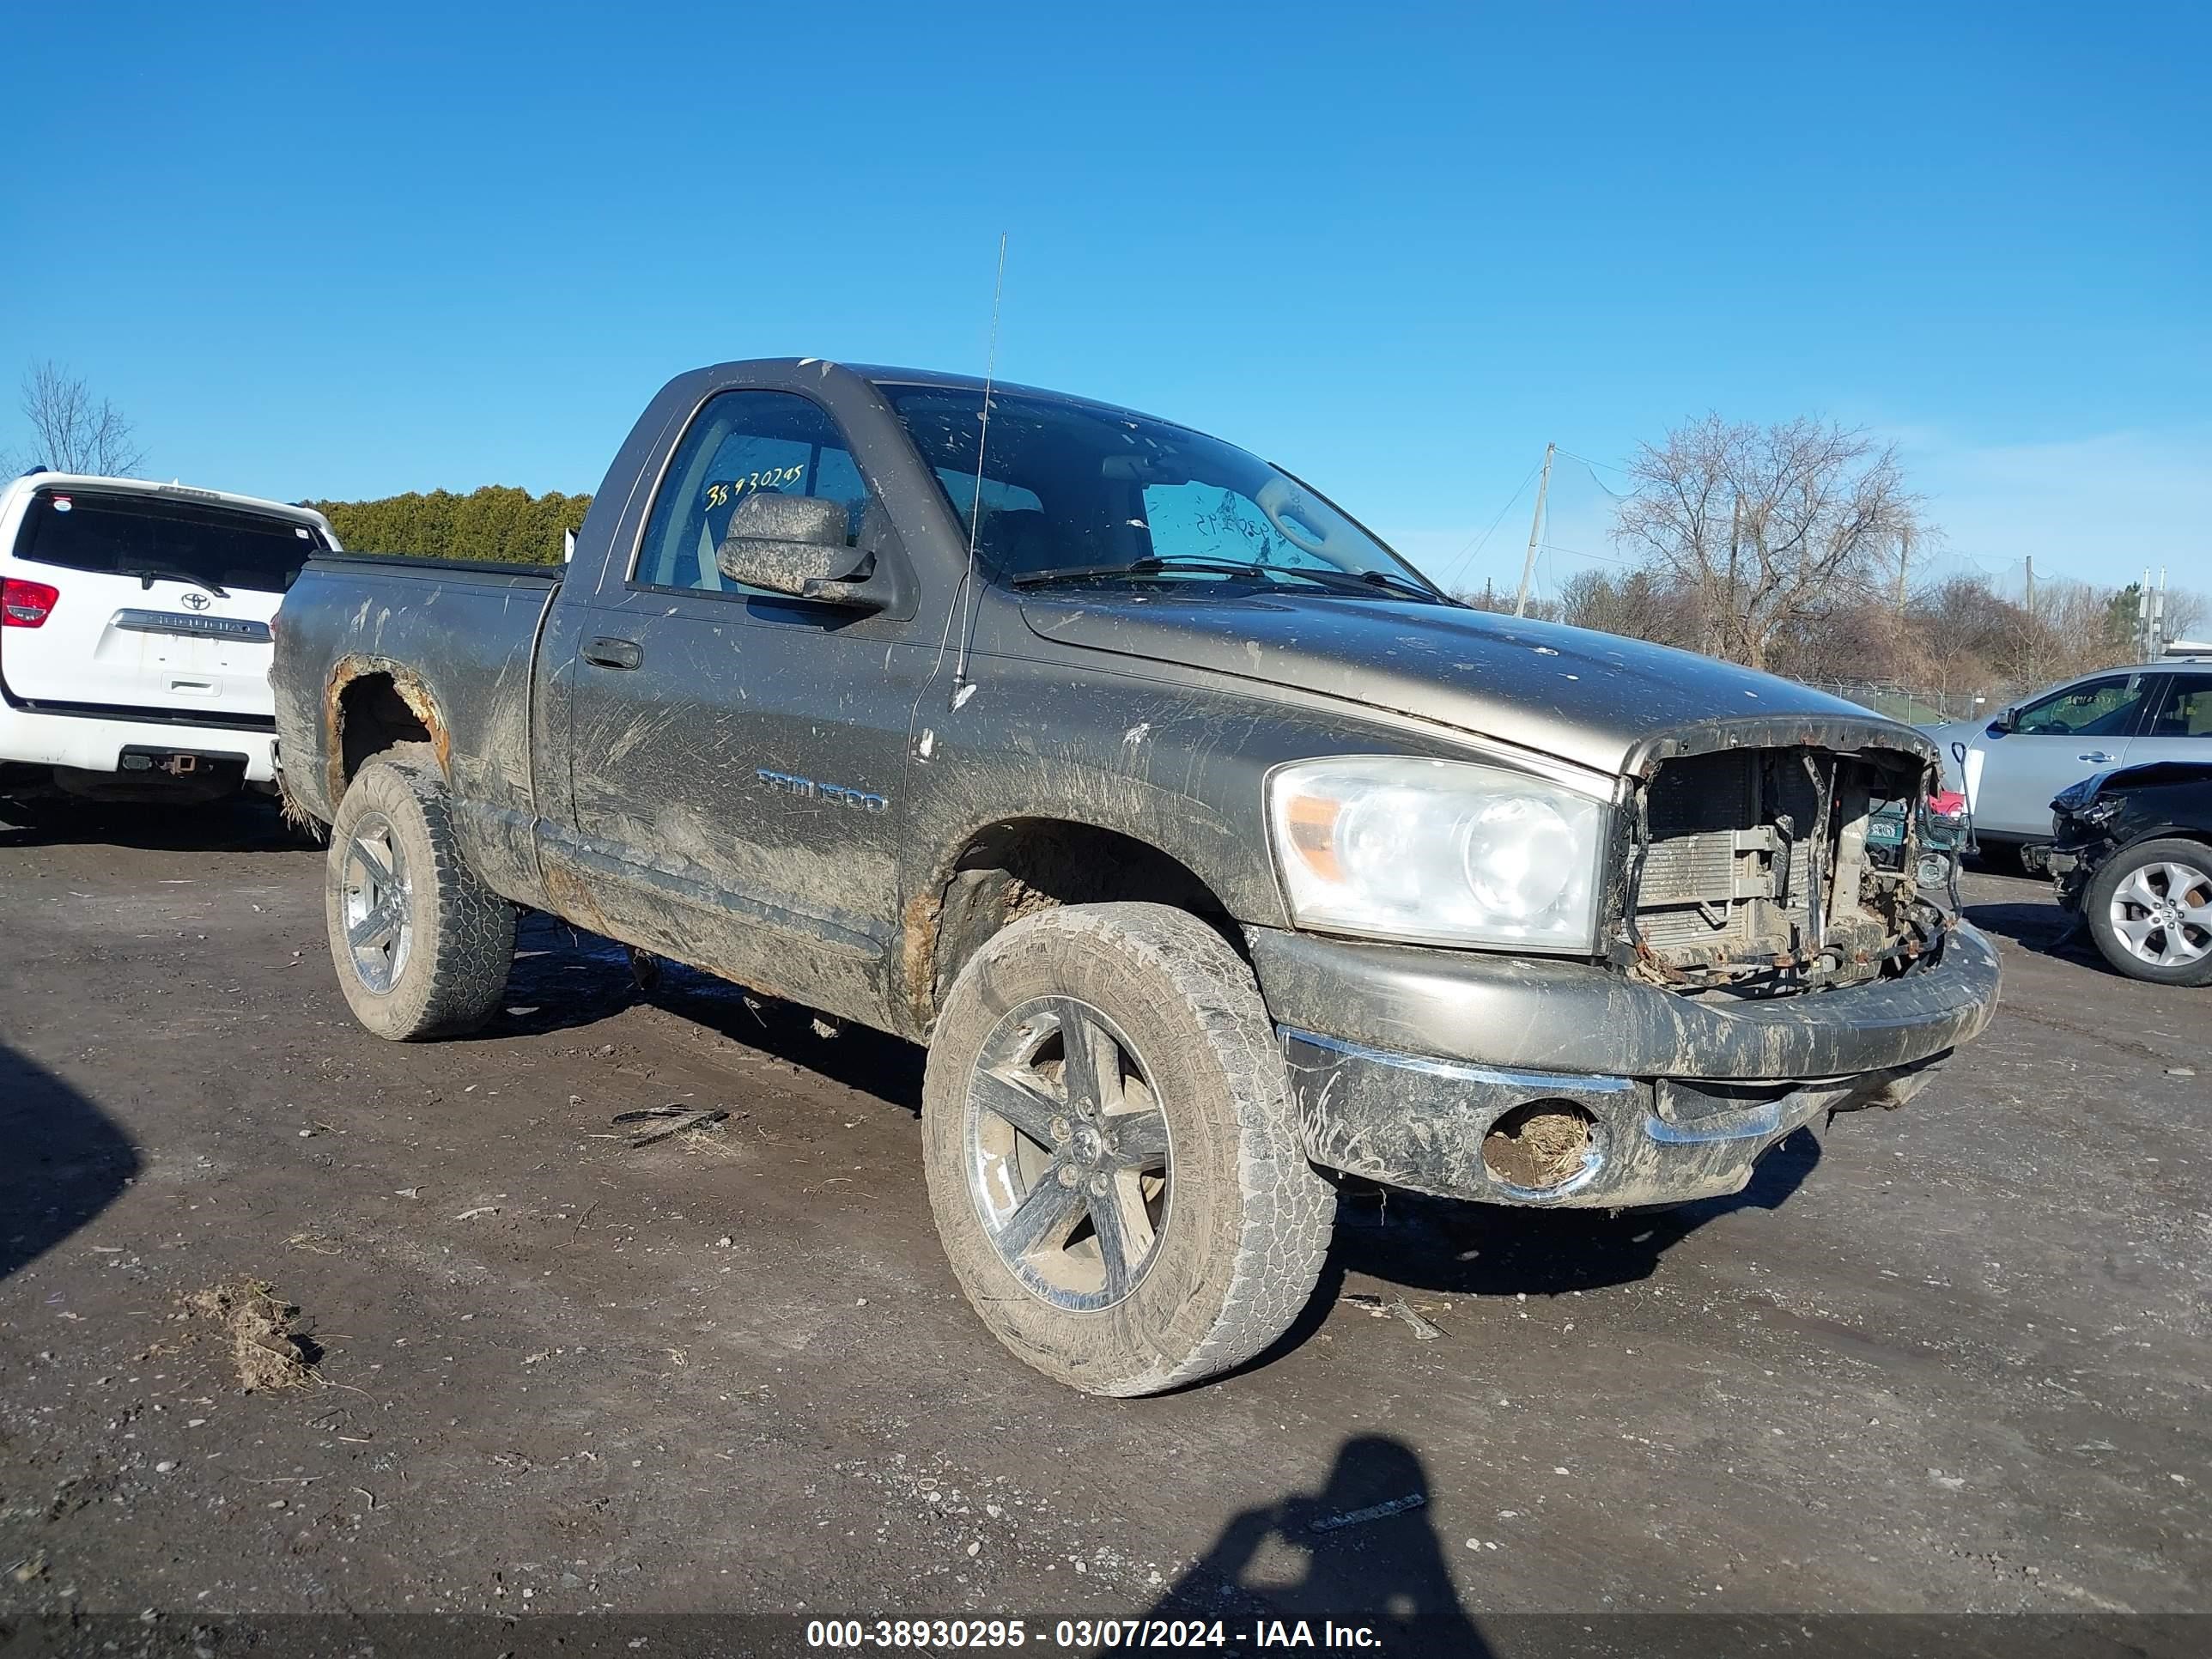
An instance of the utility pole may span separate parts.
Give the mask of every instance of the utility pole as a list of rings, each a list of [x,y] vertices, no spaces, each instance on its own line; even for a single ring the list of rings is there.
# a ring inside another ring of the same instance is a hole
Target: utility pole
[[[2032,555],[2025,556],[2026,584],[2025,588],[2025,606],[2027,616],[2027,678],[2035,678],[2036,648],[2037,641],[2034,603],[2034,575]]]
[[[1904,615],[1907,604],[1907,573],[1912,546],[1912,535],[1909,530],[1900,535],[1899,541],[1898,562],[1899,566],[1895,608],[1900,617]]]
[[[1549,478],[1553,465],[1556,445],[1547,441],[1529,538],[1514,611],[1515,617],[1525,617],[1527,602],[1543,522]]]

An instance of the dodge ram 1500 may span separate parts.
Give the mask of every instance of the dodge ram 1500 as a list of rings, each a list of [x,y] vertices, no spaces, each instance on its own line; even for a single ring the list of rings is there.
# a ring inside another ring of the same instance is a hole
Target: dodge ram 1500
[[[500,1000],[520,906],[927,1045],[923,1170],[940,1237],[975,1310],[1007,1347],[1050,1376],[1102,1395],[1156,1392],[1242,1363],[1288,1328],[1317,1279],[1342,1172],[1440,1195],[1519,1206],[1641,1206],[1740,1191],[1763,1152],[1823,1114],[1905,1103],[1992,1014],[2000,975],[1992,947],[1914,877],[1936,752],[1914,730],[1781,679],[1634,641],[1476,611],[1449,598],[1310,484],[1224,442],[1122,408],[948,375],[782,359],[684,373],[654,398],[610,468],[564,571],[317,555],[282,607],[273,677],[286,788],[331,827],[325,909],[337,977],[362,1024],[393,1039],[467,1030]],[[1869,822],[1894,804],[1908,828],[1894,857],[1869,857]]]

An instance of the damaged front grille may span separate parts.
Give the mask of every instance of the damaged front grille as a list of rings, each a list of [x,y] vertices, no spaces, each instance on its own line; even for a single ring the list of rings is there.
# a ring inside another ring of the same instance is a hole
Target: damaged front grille
[[[1902,751],[1871,750],[1846,755],[1814,747],[1777,747],[1688,756],[1661,763],[1641,793],[1629,856],[1619,944],[1631,971],[1685,989],[1717,988],[1769,994],[1867,979],[1902,968],[1931,938],[1941,917],[1916,893],[1911,879],[1868,860],[1869,821],[1885,802],[1903,801],[1912,821],[1927,781],[1923,762]]]

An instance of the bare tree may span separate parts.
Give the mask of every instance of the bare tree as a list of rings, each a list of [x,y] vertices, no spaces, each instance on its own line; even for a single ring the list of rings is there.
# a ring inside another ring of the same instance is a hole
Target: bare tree
[[[2195,637],[2207,616],[2207,604],[2203,596],[2190,589],[2175,588],[2167,590],[2165,611],[2165,633],[2167,639],[2177,640]]]
[[[1779,637],[1823,622],[1840,606],[1871,597],[1902,540],[1924,544],[1931,532],[1920,516],[1920,498],[1905,491],[1893,447],[1877,447],[1863,432],[1803,418],[1768,428],[1729,423],[1710,414],[1638,450],[1630,469],[1637,487],[1619,509],[1613,538],[1662,574],[1692,592],[1704,621],[1703,647],[1712,653],[1763,668]]]
[[[1560,619],[1576,626],[1694,648],[1699,644],[1702,629],[1696,602],[1664,574],[1637,568],[1615,575],[1601,570],[1588,569],[1577,573],[1562,586],[1559,603]]]
[[[84,382],[69,374],[62,367],[50,361],[34,364],[26,374],[21,389],[21,410],[32,428],[36,452],[32,459],[65,472],[118,476],[133,473],[143,465],[144,454],[135,441],[135,425],[107,399],[94,400]]]

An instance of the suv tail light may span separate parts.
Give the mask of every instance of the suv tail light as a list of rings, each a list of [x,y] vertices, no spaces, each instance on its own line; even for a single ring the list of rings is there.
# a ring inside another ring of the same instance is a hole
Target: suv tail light
[[[58,600],[58,589],[50,585],[11,578],[0,584],[0,627],[39,628],[46,620]]]

